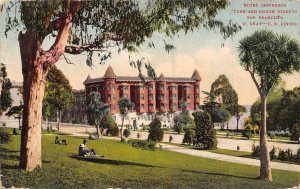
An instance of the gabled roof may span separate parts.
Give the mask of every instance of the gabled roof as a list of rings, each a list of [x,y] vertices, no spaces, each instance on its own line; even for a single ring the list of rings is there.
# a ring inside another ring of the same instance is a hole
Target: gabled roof
[[[82,83],[85,84],[89,81],[92,80],[92,79],[89,74],[88,75],[84,82]]]
[[[194,72],[193,73],[193,74],[191,78],[195,80],[201,81],[202,79],[197,69],[196,68]]]
[[[106,71],[103,77],[106,78],[116,78],[117,77],[113,70],[111,66],[109,66]]]

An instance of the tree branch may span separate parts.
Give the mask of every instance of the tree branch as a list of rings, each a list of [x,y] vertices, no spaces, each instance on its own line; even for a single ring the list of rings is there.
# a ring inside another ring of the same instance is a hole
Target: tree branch
[[[252,80],[253,80],[258,91],[261,96],[262,96],[262,93],[261,88],[258,83],[254,75],[254,73],[248,70],[251,76]]]

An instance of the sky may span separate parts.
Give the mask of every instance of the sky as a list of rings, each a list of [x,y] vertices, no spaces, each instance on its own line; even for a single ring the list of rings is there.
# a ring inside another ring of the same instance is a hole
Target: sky
[[[239,40],[259,29],[270,29],[278,33],[285,33],[294,38],[300,41],[300,1],[292,0],[231,0],[229,7],[218,15],[218,19],[226,22],[231,20],[242,25],[242,30],[232,38],[225,40],[222,37],[217,31],[209,31],[202,28],[190,33],[186,34],[181,33],[177,36],[167,41],[175,45],[176,49],[168,54],[163,48],[158,45],[153,50],[144,46],[139,49],[139,53],[131,54],[134,59],[145,57],[153,66],[157,74],[163,73],[167,77],[191,77],[194,70],[197,69],[202,77],[201,90],[209,91],[212,83],[220,74],[224,74],[228,77],[230,82],[239,95],[239,103],[243,105],[251,105],[259,96],[254,84],[249,74],[241,67],[239,63],[237,47]],[[107,60],[106,65],[99,65],[96,57],[94,60],[94,66],[91,68],[86,65],[85,61],[86,56],[80,55],[81,56],[66,55],[75,65],[67,64],[63,59],[57,62],[56,66],[63,71],[74,89],[84,89],[83,82],[86,78],[88,74],[93,78],[102,77],[107,67],[111,65],[118,76],[137,76],[139,71],[129,65],[128,53],[124,52],[118,53],[114,51],[112,59]],[[9,78],[15,81],[22,81],[22,76],[20,54],[16,31],[9,33],[7,39],[4,35],[4,27],[0,27],[0,62],[6,64]],[[286,84],[286,89],[291,89],[296,86],[300,86],[300,73],[295,73],[292,75],[282,77]],[[281,19],[258,19],[259,16],[281,16]],[[275,4],[280,4],[285,6],[280,8],[268,7],[261,7],[262,4],[266,5]],[[153,38],[159,45],[162,40],[163,36],[156,34]],[[1,26],[5,26],[5,13],[0,16],[0,22]],[[277,22],[277,26],[265,24],[259,26],[260,23],[269,23]],[[258,13],[240,13],[244,10],[247,12],[253,10]],[[266,14],[262,11],[272,11],[273,9],[275,13]],[[251,8],[249,4],[254,4],[260,6]],[[247,16],[255,16],[255,19],[247,19]],[[289,23],[289,26],[281,26],[281,23]],[[46,42],[45,47],[49,46],[50,42]],[[293,11],[295,12],[289,13],[283,11]],[[281,10],[285,13],[277,13]]]

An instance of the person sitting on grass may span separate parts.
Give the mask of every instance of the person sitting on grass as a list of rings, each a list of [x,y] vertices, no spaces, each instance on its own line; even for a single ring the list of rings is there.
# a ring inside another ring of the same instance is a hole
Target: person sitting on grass
[[[86,147],[87,141],[88,140],[84,139],[82,144],[80,144],[78,154],[79,156],[83,156],[85,157],[91,155],[96,155],[95,151],[93,150],[95,149],[90,149]]]
[[[57,135],[55,139],[55,144],[67,145],[67,141],[64,139],[60,141]]]

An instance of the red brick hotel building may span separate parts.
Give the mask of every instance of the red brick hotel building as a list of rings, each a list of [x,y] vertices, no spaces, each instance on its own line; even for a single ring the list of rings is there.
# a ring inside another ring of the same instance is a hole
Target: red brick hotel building
[[[172,118],[176,112],[181,112],[183,101],[190,111],[197,110],[200,104],[200,86],[201,78],[198,71],[196,69],[190,78],[182,77],[165,77],[162,73],[156,81],[151,78],[145,78],[146,83],[145,86],[139,77],[123,76],[117,76],[114,72],[111,66],[109,66],[106,71],[103,77],[96,78],[92,79],[89,75],[84,82],[86,95],[93,91],[100,92],[103,102],[110,105],[110,111],[118,123],[120,122],[120,118],[118,108],[118,100],[122,97],[128,98],[128,99],[135,104],[135,110],[125,119],[128,120],[126,124],[132,124],[131,120],[136,121],[138,125],[143,124],[147,124],[152,120],[155,113],[159,114],[165,126],[172,126]]]

